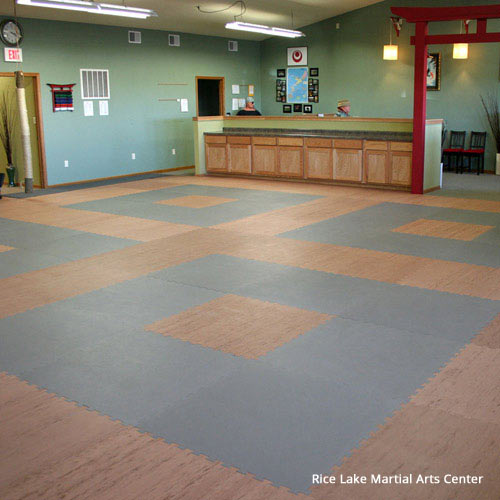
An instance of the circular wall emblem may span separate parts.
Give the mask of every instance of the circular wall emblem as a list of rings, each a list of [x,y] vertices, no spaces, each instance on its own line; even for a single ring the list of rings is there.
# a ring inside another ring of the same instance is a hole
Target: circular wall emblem
[[[293,61],[297,63],[301,61],[302,59],[302,52],[297,50],[293,52],[292,57]]]

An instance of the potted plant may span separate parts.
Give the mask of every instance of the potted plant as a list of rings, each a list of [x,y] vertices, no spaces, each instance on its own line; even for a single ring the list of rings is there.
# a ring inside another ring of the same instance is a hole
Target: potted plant
[[[481,101],[487,117],[488,122],[490,126],[495,143],[497,152],[496,157],[496,175],[500,175],[500,110],[499,110],[497,97],[493,94],[489,94],[485,97],[481,96]]]
[[[0,101],[0,139],[5,151],[7,159],[7,164],[6,169],[9,181],[9,186],[15,186],[15,176],[16,170],[13,164],[13,143],[16,124],[16,109],[13,103],[12,94],[5,90]]]

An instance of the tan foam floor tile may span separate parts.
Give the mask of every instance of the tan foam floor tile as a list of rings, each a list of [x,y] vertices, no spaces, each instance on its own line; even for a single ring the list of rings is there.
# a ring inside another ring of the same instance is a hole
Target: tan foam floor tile
[[[220,205],[226,203],[233,202],[238,200],[234,198],[226,198],[222,197],[210,196],[190,195],[171,199],[158,201],[155,203],[159,204],[173,206],[193,208],[205,208]]]
[[[288,306],[235,295],[229,294],[173,316],[168,317],[146,326],[146,330],[173,337],[189,342],[250,359],[256,359],[327,321],[334,317],[333,316]]]
[[[411,399],[413,403],[459,415],[465,418],[470,418],[486,422],[500,424],[500,349],[492,349],[471,344],[464,349],[454,358]]]
[[[194,176],[166,176],[150,179],[136,180],[134,181],[132,180],[128,182],[122,183],[122,186],[129,188],[137,189],[141,191],[146,191],[162,189],[193,183]]]
[[[9,294],[0,295],[0,317],[5,317],[50,303],[144,275],[164,268],[193,260],[213,253],[217,247],[217,234],[209,230],[201,229],[166,238],[138,244],[127,248],[104,253],[99,255],[1,279],[0,286],[8,287]]]
[[[143,192],[145,190],[139,189],[127,188],[120,185],[112,185],[108,186],[103,186],[92,188],[81,189],[62,192],[39,196],[36,199],[41,202],[51,203],[59,205],[73,204],[99,200],[134,194]]]
[[[351,454],[340,467],[334,467],[330,473],[336,476],[354,474],[370,476],[374,474],[392,475],[413,473],[414,483],[418,474],[440,476],[441,484],[383,485],[324,485],[311,487],[311,499],[316,500],[423,500],[494,500],[500,490],[500,462],[497,457],[500,444],[500,425],[487,423],[410,403],[389,420],[381,429]],[[482,484],[458,485],[443,484],[444,474],[473,475],[484,476]]]
[[[420,219],[391,230],[397,232],[438,238],[451,239],[465,241],[471,241],[488,231],[494,228],[494,226],[469,224],[465,223],[454,222],[438,220]]]
[[[16,248],[4,245],[0,245],[0,253],[5,252],[12,250],[13,250]]]
[[[500,349],[500,313],[472,340],[472,344],[487,347],[493,349]]]
[[[0,373],[0,411],[2,416],[0,458],[0,499],[5,500],[18,500],[30,498],[44,500],[67,498],[82,500],[213,500],[269,500],[306,500],[307,496],[291,494],[287,489],[277,487],[231,468],[163,441],[141,433],[137,430],[27,384],[12,376]]]
[[[329,197],[304,203],[296,206],[275,210],[267,213],[255,215],[245,218],[215,226],[217,228],[240,232],[270,235],[274,235],[301,228],[318,222],[366,208],[378,203],[364,199],[348,199],[341,197]]]

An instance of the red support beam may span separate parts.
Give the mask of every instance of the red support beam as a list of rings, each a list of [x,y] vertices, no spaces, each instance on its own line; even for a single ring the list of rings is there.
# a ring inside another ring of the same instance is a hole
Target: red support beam
[[[425,146],[426,106],[427,80],[427,45],[425,41],[428,34],[428,26],[427,22],[417,22],[416,27],[414,91],[413,141],[412,164],[412,182],[411,191],[415,194],[423,194]]]
[[[500,33],[485,33],[483,34],[469,34],[431,35],[426,37],[426,43],[429,45],[445,44],[464,43],[483,43],[500,42]],[[411,37],[411,45],[415,45],[415,37]]]
[[[417,22],[424,22],[447,21],[473,19],[483,19],[500,18],[500,4],[494,5],[475,6],[453,7],[392,7],[391,12],[396,16],[402,17],[408,22],[412,23]]]

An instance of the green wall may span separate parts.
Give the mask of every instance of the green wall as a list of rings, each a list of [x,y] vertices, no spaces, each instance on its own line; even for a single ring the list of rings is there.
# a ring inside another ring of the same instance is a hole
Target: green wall
[[[414,35],[414,25],[404,23],[400,37],[397,41],[399,48],[399,61],[383,61],[382,56],[383,45],[389,43],[390,6],[448,6],[493,4],[499,2],[484,0],[434,0],[426,2],[414,0],[386,1],[302,28],[306,38],[291,41],[286,39],[268,39],[262,43],[262,108],[266,115],[282,115],[282,104],[275,102],[276,68],[287,68],[286,47],[303,45],[308,47],[308,67],[319,67],[320,95],[320,104],[313,104],[313,113],[335,113],[337,99],[348,98],[352,103],[351,113],[355,116],[411,118],[413,113],[413,47],[409,45],[410,35]],[[431,46],[429,51],[442,53],[442,68],[441,91],[428,93],[427,118],[445,118],[448,130],[489,130],[481,105],[479,96],[491,92],[498,93],[500,50],[500,44],[470,44],[468,60],[452,60],[452,45]],[[460,21],[446,23],[431,23],[429,33],[459,33]],[[489,135],[487,147],[486,169],[494,169],[496,149]],[[488,31],[500,31],[500,21],[494,20],[488,23]],[[336,30],[336,23],[340,23],[340,29]],[[475,21],[470,30],[475,31]]]
[[[228,52],[226,38],[181,34],[181,47],[168,47],[168,31],[142,30],[142,45],[129,44],[127,40],[127,28],[24,19],[20,19],[24,29],[23,56],[23,71],[41,74],[43,116],[49,185],[139,172],[194,165],[193,125],[192,118],[196,113],[195,76],[224,76],[226,85],[226,112],[231,110],[231,84],[255,84],[257,106],[260,106],[260,42],[239,41],[239,52]],[[111,97],[109,104],[109,116],[98,116],[98,103],[94,102],[94,117],[84,117],[80,81],[80,68],[109,69]],[[53,113],[51,95],[46,83],[77,83],[74,92],[75,112]],[[189,113],[181,113],[178,102],[159,102],[157,98],[179,98],[189,98]],[[16,71],[16,64],[3,62],[2,56],[0,72]],[[187,86],[159,86],[158,82],[187,83]],[[64,168],[64,160],[69,160],[69,168]],[[132,152],[136,153],[136,160],[131,159]],[[176,149],[176,156],[171,153],[172,147]]]

